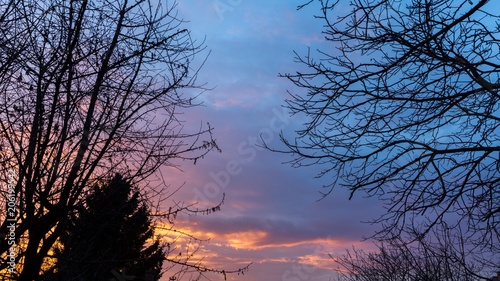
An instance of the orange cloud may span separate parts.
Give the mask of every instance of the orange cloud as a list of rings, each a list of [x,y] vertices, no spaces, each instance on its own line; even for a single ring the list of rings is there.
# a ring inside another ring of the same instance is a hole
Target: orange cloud
[[[242,232],[237,232],[223,235],[223,240],[226,241],[227,245],[233,248],[238,249],[254,250],[260,248],[258,245],[260,241],[266,237],[267,233],[263,231],[244,231]]]

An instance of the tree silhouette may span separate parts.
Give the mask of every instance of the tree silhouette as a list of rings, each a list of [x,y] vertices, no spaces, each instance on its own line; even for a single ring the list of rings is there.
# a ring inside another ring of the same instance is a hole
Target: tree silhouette
[[[101,185],[96,185],[82,207],[76,212],[61,240],[61,245],[56,252],[57,263],[53,269],[54,273],[48,280],[100,280],[107,281],[112,280],[118,272],[129,276],[133,276],[133,280],[159,280],[162,272],[162,265],[166,258],[165,250],[158,240],[154,240],[154,230],[147,205],[140,197],[139,190],[124,180],[121,175],[116,175],[112,180]]]
[[[487,280],[485,276],[488,272],[482,272],[483,268],[481,264],[468,261],[465,252],[457,256],[458,251],[453,248],[458,246],[450,243],[440,243],[443,241],[433,241],[426,239],[415,241],[406,241],[400,238],[395,238],[387,241],[375,243],[376,247],[376,251],[367,252],[359,249],[353,249],[338,257],[330,256],[338,266],[334,269],[341,274],[338,280],[347,281],[472,281]],[[461,265],[464,263],[470,263],[465,266]]]
[[[220,150],[212,136],[211,125],[195,124],[194,128],[178,118],[180,113],[198,105],[195,97],[207,89],[197,82],[197,74],[203,62],[192,64],[204,45],[193,40],[176,12],[176,4],[171,1],[127,0],[94,1],[82,0],[45,0],[0,1],[0,183],[9,189],[0,188],[0,253],[0,273],[2,278],[29,281],[37,280],[50,266],[49,254],[64,233],[73,214],[82,206],[96,183],[120,173],[125,181],[133,180],[141,184],[141,193],[156,202],[155,214],[157,218],[167,220],[171,215],[190,210],[192,206],[174,202],[171,210],[165,210],[167,201],[172,194],[159,171],[160,167],[176,167],[176,160],[188,160],[194,162],[213,150]],[[10,268],[8,262],[13,252],[16,266]],[[172,260],[188,266],[187,261]],[[10,207],[11,202],[15,202],[15,208]],[[201,264],[191,264],[195,269]]]
[[[407,1],[385,0],[353,0],[348,2],[322,0],[305,3],[319,2],[321,6],[320,18],[324,23],[324,39],[331,48],[314,53],[310,50],[303,56],[296,53],[296,60],[305,70],[281,75],[305,91],[297,94],[291,93],[286,105],[293,114],[304,117],[305,123],[292,136],[284,133],[280,136],[288,148],[278,151],[294,155],[291,164],[296,167],[316,165],[322,169],[318,176],[328,179],[323,195],[327,196],[334,188],[347,188],[351,193],[351,197],[360,192],[380,198],[386,203],[387,212],[374,222],[382,224],[382,228],[376,237],[383,239],[406,232],[415,233],[422,237],[444,222],[452,229],[462,226],[468,245],[477,248],[476,253],[500,253],[500,168],[500,55],[498,51],[500,47],[499,16],[495,1],[447,0],[425,0]]]

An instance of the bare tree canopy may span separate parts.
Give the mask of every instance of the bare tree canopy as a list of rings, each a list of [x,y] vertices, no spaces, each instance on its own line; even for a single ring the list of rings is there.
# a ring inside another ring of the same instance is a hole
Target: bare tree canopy
[[[376,251],[366,251],[358,249],[347,250],[345,254],[337,257],[330,255],[337,266],[335,270],[340,273],[338,280],[347,281],[462,281],[472,281],[487,280],[491,275],[484,271],[484,266],[480,263],[469,261],[465,252],[460,249],[460,245],[451,243],[449,233],[438,233],[439,240],[421,239],[410,243],[400,238],[395,238],[387,241],[375,243]]]
[[[286,104],[292,113],[305,116],[306,122],[294,136],[282,134],[282,138],[287,147],[283,152],[293,154],[292,165],[297,167],[316,165],[321,168],[320,176],[328,181],[323,194],[327,195],[335,188],[343,187],[351,190],[351,196],[359,192],[378,197],[386,202],[387,214],[376,221],[385,223],[381,234],[396,233],[392,230],[419,232],[423,235],[446,219],[451,227],[461,224],[468,226],[469,241],[499,253],[500,235],[500,18],[497,1],[417,0],[411,1],[375,0],[330,1],[322,0],[320,18],[324,23],[325,44],[331,44],[328,50],[309,51],[304,55],[296,54],[296,59],[304,71],[281,74],[303,90],[291,94]]]
[[[159,198],[158,206],[170,193],[164,193],[165,184],[148,185],[144,179],[158,171],[161,166],[174,166],[176,159],[198,160],[211,150],[218,150],[210,125],[196,124],[186,132],[182,120],[176,119],[181,110],[196,106],[195,95],[205,90],[196,80],[199,68],[192,65],[193,57],[203,50],[203,44],[193,41],[188,30],[183,28],[183,21],[176,15],[176,4],[169,1],[127,0],[96,1],[80,0],[52,0],[46,1],[23,0],[19,1],[0,1],[0,181],[2,186],[0,196],[0,270],[4,273],[11,269],[17,280],[36,280],[43,271],[45,259],[65,230],[70,216],[79,205],[85,204],[85,199],[93,185],[118,173],[122,174],[125,180],[140,184],[143,195]],[[178,205],[166,212],[157,213],[169,221],[180,211],[199,212],[184,205]],[[189,265],[185,257],[171,258],[185,269]],[[197,262],[192,270],[211,271]],[[8,264],[14,254],[15,268]],[[230,271],[214,271],[225,274]]]

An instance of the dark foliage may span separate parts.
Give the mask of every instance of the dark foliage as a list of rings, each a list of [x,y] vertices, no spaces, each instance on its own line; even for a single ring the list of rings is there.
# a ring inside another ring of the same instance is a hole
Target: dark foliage
[[[49,278],[49,280],[97,280],[108,281],[114,279],[116,274],[134,276],[134,280],[158,280],[161,275],[162,265],[166,258],[163,248],[158,241],[153,241],[154,233],[149,211],[145,203],[141,200],[139,191],[123,179],[120,175],[116,175],[112,180],[101,185],[96,185],[83,206],[75,214],[67,230],[61,238],[61,246],[56,252],[55,256],[58,260],[53,270],[55,278]]]

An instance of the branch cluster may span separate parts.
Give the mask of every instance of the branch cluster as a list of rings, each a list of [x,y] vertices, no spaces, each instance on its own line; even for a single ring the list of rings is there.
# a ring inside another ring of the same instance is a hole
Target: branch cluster
[[[294,158],[291,162],[295,167],[314,165],[322,167],[319,176],[331,179],[326,186],[325,196],[336,187],[347,187],[352,194],[362,191],[371,196],[377,196],[385,201],[388,213],[375,222],[384,222],[385,229],[378,233],[383,236],[394,230],[409,231],[419,228],[424,235],[437,224],[447,221],[456,225],[467,223],[471,241],[498,252],[500,243],[500,92],[500,16],[492,12],[496,8],[492,1],[456,1],[434,0],[409,1],[379,0],[375,1],[353,0],[348,7],[339,1],[320,1],[322,5],[321,14],[317,16],[325,22],[323,34],[332,47],[330,52],[318,50],[316,54],[297,55],[297,61],[307,67],[305,71],[281,75],[308,93],[291,94],[286,104],[293,114],[303,115],[307,121],[297,132],[295,139],[281,136],[288,149],[281,152],[294,154]]]

